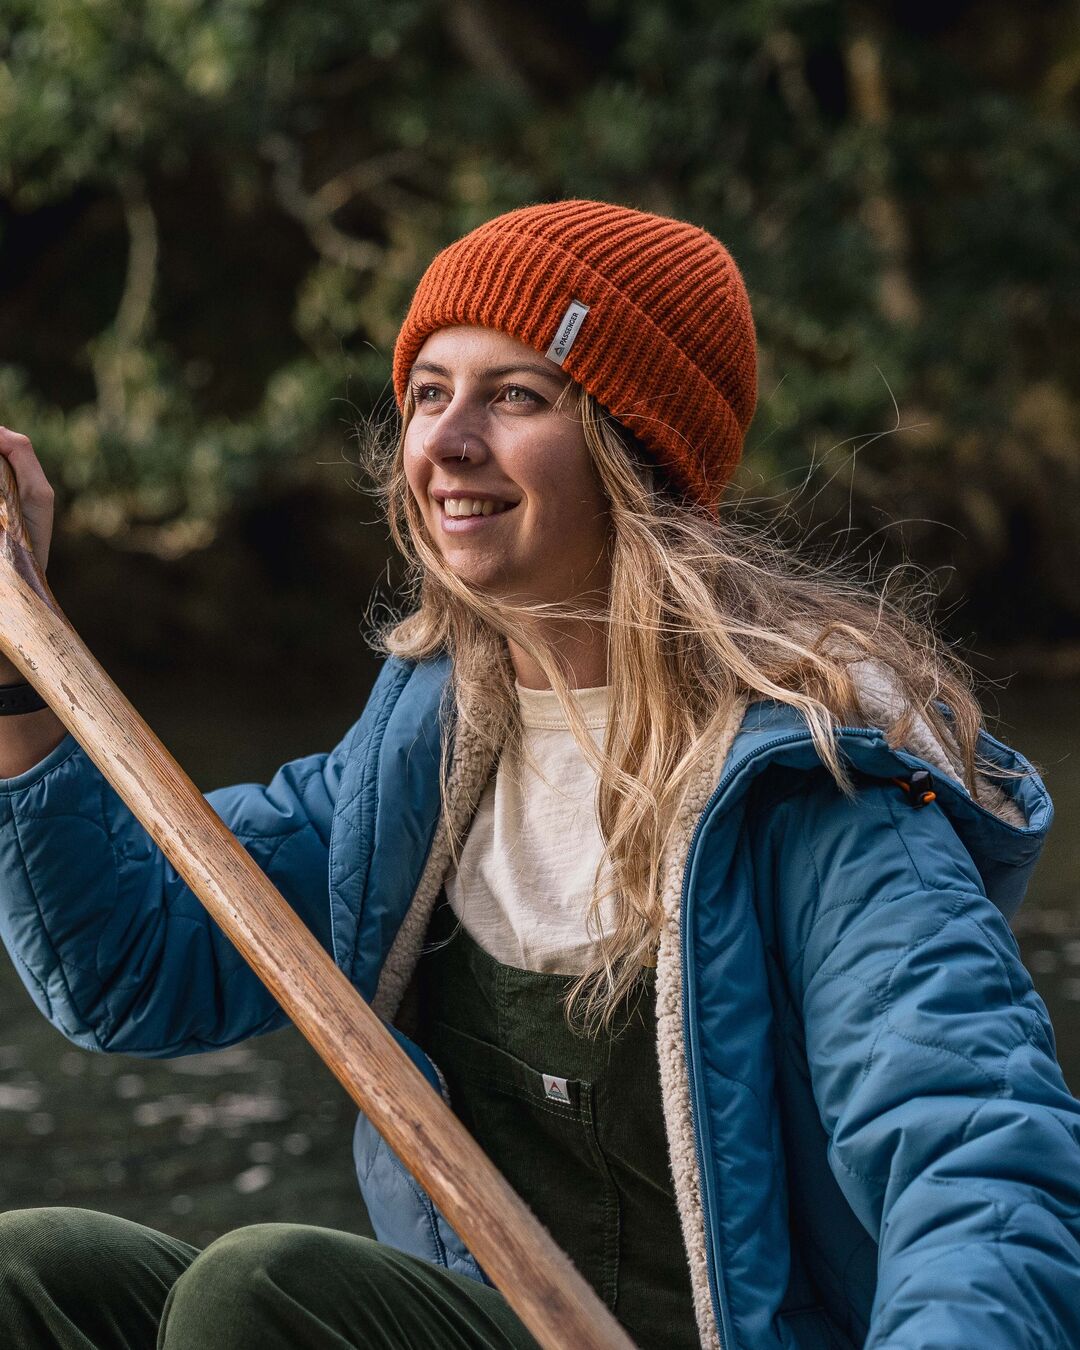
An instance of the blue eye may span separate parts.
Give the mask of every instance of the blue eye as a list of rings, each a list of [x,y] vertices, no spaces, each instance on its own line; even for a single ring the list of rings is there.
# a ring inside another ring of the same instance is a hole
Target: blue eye
[[[413,383],[412,390],[414,401],[418,404],[425,402],[432,402],[436,400],[428,395],[437,395],[442,392],[438,386],[427,384],[417,384]]]

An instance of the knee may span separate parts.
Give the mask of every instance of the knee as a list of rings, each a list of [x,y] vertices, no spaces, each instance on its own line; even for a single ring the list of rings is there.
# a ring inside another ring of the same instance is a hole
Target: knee
[[[194,1249],[158,1232],[113,1215],[71,1208],[49,1208],[0,1213],[0,1346],[26,1346],[143,1344],[153,1340],[168,1289],[195,1254]]]
[[[266,1344],[260,1333],[270,1324],[296,1323],[298,1329],[314,1311],[308,1306],[318,1295],[325,1270],[325,1231],[294,1224],[268,1223],[246,1226],[227,1233],[204,1250],[178,1280],[171,1291],[163,1319],[162,1348],[196,1345],[211,1350]]]
[[[199,1345],[200,1350],[242,1350],[246,1347],[293,1346],[329,1342],[369,1346],[388,1344],[382,1334],[384,1304],[394,1285],[393,1262],[402,1260],[400,1254],[370,1239],[309,1226],[271,1223],[244,1227],[225,1234],[201,1253],[173,1286],[164,1312],[159,1350]]]
[[[0,1344],[26,1346],[60,1343],[49,1328],[105,1324],[120,1307],[128,1307],[132,1275],[139,1276],[132,1233],[141,1238],[143,1230],[115,1216],[76,1208],[52,1207],[9,1211],[0,1214]],[[164,1302],[167,1285],[159,1295]],[[92,1343],[85,1336],[79,1343]]]
[[[0,1282],[6,1290],[48,1287],[54,1290],[67,1283],[78,1282],[79,1273],[85,1268],[84,1253],[98,1249],[100,1236],[96,1231],[106,1217],[92,1211],[60,1207],[9,1210],[0,1214]]]
[[[283,1277],[287,1282],[291,1274],[307,1268],[308,1230],[301,1226],[282,1223],[265,1223],[246,1226],[230,1231],[204,1249],[181,1278],[176,1289],[174,1302],[181,1303],[193,1298],[201,1302],[214,1301],[228,1302],[256,1297],[267,1280],[276,1285]]]

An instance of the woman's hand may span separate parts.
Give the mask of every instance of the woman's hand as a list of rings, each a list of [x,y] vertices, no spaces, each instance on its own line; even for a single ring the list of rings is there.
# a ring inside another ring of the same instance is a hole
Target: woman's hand
[[[34,556],[43,572],[47,565],[54,519],[54,491],[44,472],[28,437],[0,425],[0,452],[7,460],[15,476],[23,516]],[[0,652],[0,685],[21,682],[24,677],[4,655]]]
[[[23,515],[34,555],[43,573],[47,565],[54,520],[54,491],[47,479],[28,437],[0,425],[0,452],[7,460],[15,475]]]
[[[0,425],[0,452],[7,460],[15,476],[22,513],[35,559],[43,572],[47,564],[54,519],[54,492],[27,437]],[[25,772],[36,764],[62,741],[67,729],[51,709],[47,707],[26,713],[0,717],[0,778],[10,778]],[[0,653],[0,685],[12,685],[24,682],[25,676],[6,656]]]

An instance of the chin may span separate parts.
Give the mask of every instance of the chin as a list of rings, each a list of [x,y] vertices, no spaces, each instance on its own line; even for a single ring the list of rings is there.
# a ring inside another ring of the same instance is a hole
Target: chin
[[[448,568],[463,584],[496,598],[507,590],[507,579],[503,570],[496,565],[487,566],[477,565],[476,559],[471,559],[459,566],[455,565],[454,560],[443,557]]]

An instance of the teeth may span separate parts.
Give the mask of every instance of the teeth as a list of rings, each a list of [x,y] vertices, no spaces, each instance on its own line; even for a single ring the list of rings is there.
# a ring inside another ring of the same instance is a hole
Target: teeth
[[[454,518],[475,515],[482,515],[487,516],[504,511],[507,507],[506,503],[488,500],[461,498],[455,499],[449,498],[444,500],[443,505],[444,510],[447,515]]]

